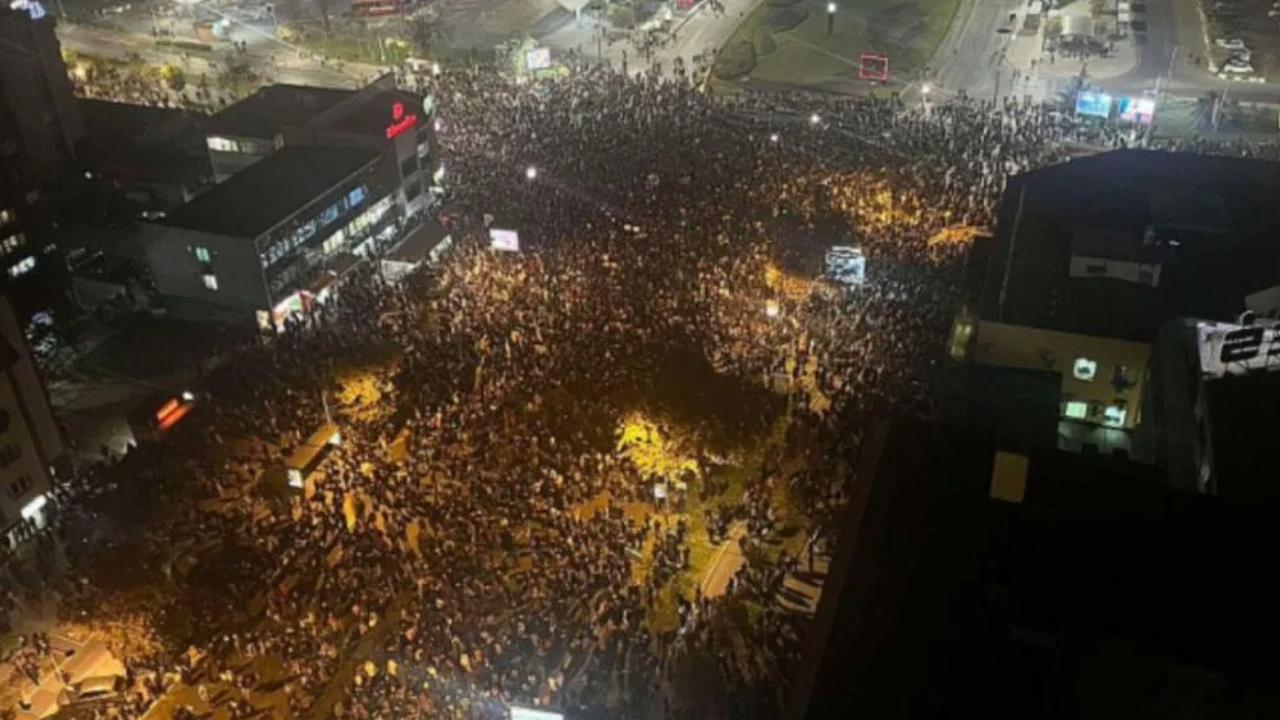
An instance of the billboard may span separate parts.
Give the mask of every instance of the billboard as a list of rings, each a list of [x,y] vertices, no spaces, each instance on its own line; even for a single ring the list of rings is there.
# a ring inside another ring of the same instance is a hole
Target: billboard
[[[551,52],[549,48],[537,48],[526,53],[526,66],[528,70],[533,71],[549,68],[552,64],[551,57]]]
[[[1082,115],[1088,115],[1105,118],[1109,117],[1112,103],[1112,97],[1104,93],[1082,91],[1078,93],[1076,104],[1076,113]]]
[[[491,249],[500,251],[511,252],[520,252],[518,232],[514,230],[491,228],[489,232],[491,244]]]
[[[1273,370],[1280,365],[1280,328],[1269,325],[1255,325],[1243,326],[1226,323],[1202,322],[1197,324],[1197,334],[1201,371],[1204,377],[1215,378],[1230,374],[1243,374],[1258,370]]]
[[[847,246],[834,246],[827,251],[825,259],[827,275],[835,281],[848,286],[859,286],[865,284],[866,268],[866,257],[860,248]]]
[[[888,56],[872,54],[862,54],[859,58],[858,78],[878,82],[888,81],[890,77],[890,60]]]
[[[1150,124],[1153,120],[1155,109],[1155,102],[1154,98],[1136,97],[1120,97],[1117,102],[1118,117],[1123,121],[1144,124]]]

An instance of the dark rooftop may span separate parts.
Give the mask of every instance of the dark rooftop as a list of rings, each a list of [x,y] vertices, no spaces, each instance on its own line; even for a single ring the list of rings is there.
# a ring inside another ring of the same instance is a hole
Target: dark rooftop
[[[281,222],[348,177],[382,158],[381,153],[367,148],[339,146],[331,147],[289,146],[237,173],[229,179],[177,209],[160,221],[161,225],[236,237],[255,238]]]
[[[1180,316],[1231,317],[1243,309],[1243,295],[1280,282],[1280,242],[1271,231],[1280,224],[1280,165],[1257,160],[1120,149],[1012,177],[999,209],[995,251],[989,267],[981,305],[984,318],[1054,330],[1148,341],[1161,321]],[[1152,288],[1110,278],[1070,278],[1068,271],[1073,242],[1080,237],[1078,228],[1091,228],[1094,242],[1105,237],[1123,238],[1130,248],[1107,256],[1131,254],[1150,226],[1157,242],[1177,241],[1164,252],[1159,288]]]
[[[1280,372],[1256,371],[1245,375],[1225,377],[1204,381],[1214,463],[1214,479],[1220,496],[1241,499],[1271,499],[1280,496],[1280,477],[1275,474],[1274,468],[1280,467],[1280,445],[1275,442],[1276,429],[1280,426]]]
[[[248,98],[232,105],[210,118],[207,124],[209,134],[266,139],[274,138],[284,127],[304,125],[310,120],[354,95],[356,91],[351,90],[280,84],[262,88]]]
[[[1168,489],[1156,469],[1112,457],[1035,450],[1027,456],[1026,490],[1021,502],[997,501],[988,497],[995,460],[989,436],[963,428],[910,422],[872,436],[814,624],[812,639],[784,720],[871,717],[878,720],[962,718],[1275,717],[1280,710],[1280,698],[1271,679],[1280,659],[1275,653],[1280,588],[1256,564],[1280,544],[1275,507],[1243,504]],[[1247,706],[1251,715],[1227,712]]]
[[[403,107],[403,116],[418,115],[415,132],[426,120],[422,107],[422,98],[411,93],[394,90],[385,90],[369,94],[359,102],[353,102],[350,107],[343,107],[338,115],[322,119],[317,124],[337,130],[360,135],[366,135],[385,138],[386,129],[394,123],[393,112],[394,106],[398,103]]]

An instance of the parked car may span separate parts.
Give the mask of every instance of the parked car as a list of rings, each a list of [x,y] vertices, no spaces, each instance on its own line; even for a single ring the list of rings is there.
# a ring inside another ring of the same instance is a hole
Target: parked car
[[[1226,61],[1221,68],[1221,72],[1225,74],[1236,75],[1250,75],[1254,74],[1254,68],[1249,62],[1243,61],[1235,58],[1231,58]]]
[[[1217,47],[1229,50],[1245,50],[1246,48],[1242,40],[1238,38],[1233,37],[1231,38],[1220,38],[1215,40],[1214,43]]]
[[[1245,63],[1251,63],[1251,52],[1247,50],[1232,52],[1228,58],[1228,62],[1233,61],[1239,61]]]

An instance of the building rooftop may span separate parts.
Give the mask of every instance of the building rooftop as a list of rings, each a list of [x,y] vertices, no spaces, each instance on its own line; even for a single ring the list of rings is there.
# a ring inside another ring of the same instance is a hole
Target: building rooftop
[[[1151,339],[1161,321],[1180,316],[1229,317],[1243,309],[1242,296],[1280,282],[1280,243],[1270,229],[1280,225],[1280,167],[1264,161],[1136,150],[1120,150],[1086,157],[1011,178],[1000,207],[996,238],[980,307],[982,317],[1012,324],[1146,341]],[[1151,255],[1141,248],[1144,241],[1160,244],[1162,269],[1158,288],[1107,278],[1069,277],[1069,264],[1074,245],[1089,245],[1090,254],[1105,253],[1104,257]],[[1109,253],[1101,245],[1108,239],[1125,246]]]
[[[416,116],[417,120],[408,132],[417,131],[427,120],[422,106],[423,97],[397,90],[382,90],[368,93],[358,101],[354,101],[328,116],[317,121],[315,125],[354,134],[385,138],[388,128],[407,117]],[[402,118],[394,118],[396,104],[402,108]]]
[[[326,191],[362,169],[374,164],[383,156],[378,151],[366,148],[341,146],[330,147],[288,146],[254,164],[172,212],[158,223],[166,226],[243,238],[256,238],[306,206]]]
[[[1243,375],[1231,375],[1205,381],[1205,397],[1209,423],[1216,490],[1221,496],[1242,499],[1270,499],[1277,496],[1277,485],[1280,481],[1272,470],[1280,466],[1280,444],[1275,443],[1275,431],[1280,425],[1280,372],[1258,371]]]
[[[210,118],[207,124],[208,134],[266,139],[274,138],[284,127],[305,125],[309,121],[353,96],[357,91],[352,90],[281,84],[265,86],[249,97],[228,107]]]
[[[784,720],[823,720],[861,715],[881,720],[982,717],[1078,719],[1116,717],[1225,717],[1246,706],[1260,717],[1280,713],[1280,694],[1269,679],[1280,664],[1273,650],[1280,634],[1274,611],[1280,589],[1257,565],[1257,557],[1280,544],[1275,509],[1170,490],[1154,468],[1111,457],[1046,450],[1016,456],[994,452],[988,436],[966,428],[910,422],[872,435],[853,498]]]

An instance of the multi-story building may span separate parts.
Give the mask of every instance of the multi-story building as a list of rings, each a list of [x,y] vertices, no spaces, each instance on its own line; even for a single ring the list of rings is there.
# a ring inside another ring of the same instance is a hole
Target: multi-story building
[[[53,250],[53,215],[50,198],[59,179],[74,158],[75,146],[85,134],[54,30],[54,21],[38,3],[19,0],[0,8],[0,282],[21,316],[47,304],[50,291],[58,291],[62,269],[46,259],[46,252]]]
[[[51,411],[47,394],[33,361],[19,323],[6,299],[0,296],[0,538],[0,551],[11,550],[47,523],[53,468],[63,458],[64,446],[59,427]]]
[[[1124,455],[1159,468],[1173,487],[1226,497],[1280,499],[1280,485],[1254,471],[1277,461],[1276,446],[1264,436],[1280,417],[1276,315],[1280,315],[1280,249],[1273,230],[1280,222],[1280,177],[1273,164],[1254,160],[1117,150],[1010,178],[993,240],[977,247],[971,294],[953,326],[947,389],[950,418],[995,427],[1002,448],[1014,450],[1048,446],[1071,451]]]
[[[254,321],[263,329],[280,328],[288,317],[324,300],[335,281],[375,249],[395,238],[402,215],[395,201],[399,178],[382,153],[363,147],[290,146],[272,154],[143,229],[145,252],[157,286],[172,316],[240,322]]]
[[[300,145],[365,147],[382,153],[399,172],[400,191],[396,200],[408,217],[426,211],[431,195],[430,188],[439,183],[440,169],[436,147],[432,101],[395,88],[393,75],[388,73],[360,91],[273,84],[214,116],[205,123],[210,162],[216,182],[222,182],[285,147]]]

